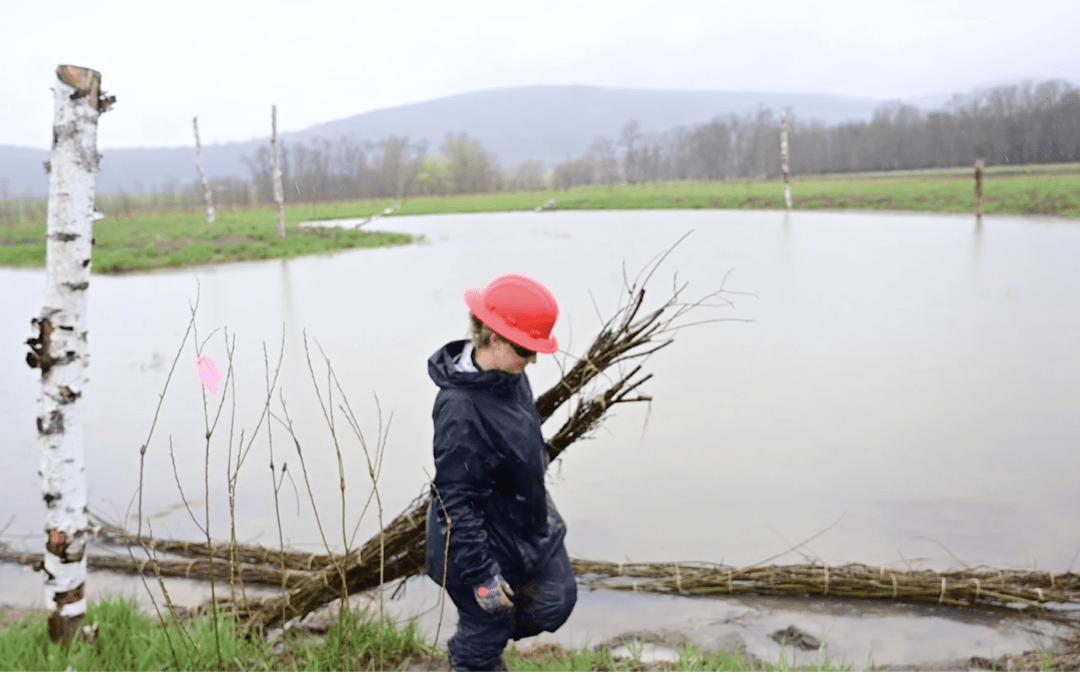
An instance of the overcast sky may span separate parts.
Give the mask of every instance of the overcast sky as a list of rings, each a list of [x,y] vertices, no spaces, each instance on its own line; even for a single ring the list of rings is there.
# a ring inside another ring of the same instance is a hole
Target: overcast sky
[[[47,148],[51,137],[53,72],[59,63],[90,67],[103,73],[103,89],[118,97],[117,106],[100,120],[99,148],[193,145],[191,118],[197,114],[204,143],[245,140],[269,134],[271,104],[278,104],[279,131],[296,130],[372,110],[477,90],[539,84],[576,84],[631,88],[820,93],[887,99],[967,91],[975,86],[1019,78],[1061,78],[1080,84],[1080,3],[1076,0],[944,0],[895,2],[832,0],[765,2],[707,0],[514,2],[509,0],[363,1],[188,0],[172,3],[120,0],[0,0],[0,144]]]

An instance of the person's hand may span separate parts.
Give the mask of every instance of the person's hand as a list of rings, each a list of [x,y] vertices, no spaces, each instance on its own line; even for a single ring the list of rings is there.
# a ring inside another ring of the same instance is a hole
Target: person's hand
[[[497,575],[483,584],[475,588],[474,592],[478,605],[488,613],[493,613],[510,610],[514,606],[512,600],[514,595],[511,588],[501,575]]]

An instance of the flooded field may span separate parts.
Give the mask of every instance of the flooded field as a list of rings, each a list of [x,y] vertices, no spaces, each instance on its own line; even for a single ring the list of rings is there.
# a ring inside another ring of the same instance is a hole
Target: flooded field
[[[236,410],[232,457],[243,429],[247,446],[266,395],[263,343],[272,369],[285,336],[281,388],[302,447],[309,480],[331,548],[351,537],[371,488],[363,453],[339,411],[335,412],[347,472],[345,536],[335,449],[307,367],[304,332],[325,398],[326,374],[319,346],[329,359],[369,442],[389,426],[380,489],[388,521],[419,493],[433,471],[430,412],[436,391],[426,372],[426,358],[447,341],[464,337],[467,315],[461,292],[510,271],[533,275],[551,288],[561,307],[555,334],[566,351],[577,356],[619,302],[623,280],[693,229],[653,278],[648,299],[661,303],[676,273],[691,300],[725,285],[734,307],[699,310],[699,318],[747,319],[690,327],[647,363],[652,406],[622,406],[593,440],[573,445],[549,473],[549,489],[568,525],[567,546],[572,557],[614,560],[700,560],[738,565],[814,561],[924,568],[991,566],[1075,571],[1080,545],[1077,440],[1080,436],[1080,312],[1080,224],[1052,219],[989,218],[978,228],[969,217],[896,214],[705,211],[492,214],[385,218],[378,228],[424,235],[426,243],[401,248],[93,279],[90,289],[90,376],[86,449],[91,509],[115,521],[124,519],[138,484],[138,457],[198,293],[198,338],[208,354],[225,370],[224,327],[235,341]],[[853,664],[918,662],[1027,650],[1047,627],[998,616],[854,603],[676,598],[584,591],[572,619],[552,639],[579,647],[629,631],[668,628],[716,641],[736,632],[752,653],[768,656],[780,648],[766,636],[792,623],[823,640],[830,655]],[[199,531],[182,505],[172,465],[197,517],[209,499],[213,532],[228,537],[227,469],[232,399],[230,391],[210,449],[210,491],[203,491],[206,417],[190,339],[169,388],[146,458],[144,508],[158,537],[195,538]],[[30,321],[41,309],[44,272],[0,269],[0,344],[6,352],[0,406],[3,540],[15,546],[39,550],[43,517],[35,420],[39,386],[23,359]],[[239,476],[236,513],[238,539],[277,547],[278,532],[264,423]],[[280,423],[271,426],[275,462],[288,462],[295,485],[285,479],[279,499],[283,539],[293,549],[324,550],[294,446]],[[0,604],[40,605],[40,575],[12,565],[0,565]],[[413,579],[393,611],[419,613],[433,636],[439,589],[427,579]],[[96,573],[89,589],[145,593],[139,580]],[[528,371],[536,394],[558,381],[556,360],[544,357]],[[197,582],[174,582],[179,602],[199,602],[206,590]],[[359,525],[356,542],[379,530],[373,508]],[[453,633],[453,606],[448,602],[440,642]],[[211,422],[223,397],[207,397]],[[553,434],[562,420],[558,414],[544,429]]]

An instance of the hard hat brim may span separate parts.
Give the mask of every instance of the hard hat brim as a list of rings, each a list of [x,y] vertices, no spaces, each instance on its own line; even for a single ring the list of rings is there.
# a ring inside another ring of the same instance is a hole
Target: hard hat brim
[[[483,288],[471,288],[464,293],[464,300],[473,314],[496,333],[520,346],[539,353],[550,354],[557,352],[558,346],[556,338],[552,335],[546,338],[536,338],[516,327],[509,325],[503,318],[487,307],[483,300]]]

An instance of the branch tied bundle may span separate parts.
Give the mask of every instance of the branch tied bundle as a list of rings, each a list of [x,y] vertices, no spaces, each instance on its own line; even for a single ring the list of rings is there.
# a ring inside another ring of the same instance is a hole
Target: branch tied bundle
[[[693,303],[680,300],[687,286],[673,281],[671,294],[661,306],[643,315],[646,286],[661,263],[688,234],[650,262],[633,283],[627,281],[624,273],[625,297],[613,317],[606,321],[588,349],[551,389],[536,399],[542,423],[548,419],[565,403],[578,396],[580,401],[550,442],[553,457],[597,428],[615,404],[651,400],[638,389],[651,375],[639,375],[642,363],[648,356],[672,343],[674,332],[684,326],[737,319],[719,318],[707,319],[690,324],[680,322],[687,312],[701,307],[731,307],[732,303],[720,297],[727,292],[723,286]],[[424,570],[426,541],[426,516],[430,499],[426,485],[421,495],[400,515],[358,549],[312,573],[310,577],[294,585],[280,598],[261,603],[238,603],[234,610],[244,619],[247,630],[259,632],[306,614],[341,596],[343,587],[350,594],[374,588],[381,583],[422,574]],[[581,393],[600,376],[608,377],[610,383],[601,393],[586,396]],[[380,540],[383,544],[383,565],[379,561]]]

